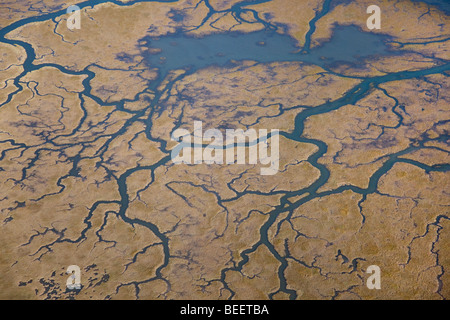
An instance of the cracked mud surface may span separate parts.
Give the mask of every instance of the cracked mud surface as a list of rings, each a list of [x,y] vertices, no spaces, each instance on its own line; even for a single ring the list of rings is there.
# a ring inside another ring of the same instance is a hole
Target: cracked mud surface
[[[447,13],[421,2],[399,1],[253,1],[87,1],[81,3],[81,30],[68,30],[66,8],[76,1],[4,1],[0,6],[0,139],[0,299],[450,299],[449,125],[450,81],[450,25]],[[172,34],[205,37],[237,31],[241,35],[270,30],[293,38],[299,52],[308,56],[333,37],[336,26],[357,26],[361,31],[388,36],[389,53],[360,58],[358,63],[343,62],[316,64],[306,61],[260,61],[249,59],[195,69],[176,69],[161,77],[158,64],[149,63],[148,56],[158,51],[148,43]],[[202,120],[204,128],[280,129],[280,169],[274,176],[260,176],[260,165],[173,165],[171,133],[178,128],[191,129],[196,120]],[[367,6],[377,3],[382,8],[382,29],[369,32],[365,26]],[[66,290],[67,266],[78,265],[81,269],[81,290]],[[381,269],[381,290],[368,290],[366,267],[377,264]]]

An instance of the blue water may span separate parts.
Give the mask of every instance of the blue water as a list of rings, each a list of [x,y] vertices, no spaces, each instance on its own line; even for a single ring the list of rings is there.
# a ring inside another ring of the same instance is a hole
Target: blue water
[[[369,33],[364,33],[353,27],[336,28],[332,39],[318,48],[304,50],[307,54],[299,54],[300,48],[296,47],[294,41],[289,37],[268,32],[258,32],[247,34],[229,33],[225,35],[212,35],[199,39],[191,38],[178,34],[156,40],[148,38],[148,42],[143,45],[162,49],[161,54],[147,55],[147,63],[160,69],[161,79],[169,70],[182,68],[192,71],[212,65],[227,65],[231,59],[240,60],[248,59],[262,62],[283,61],[305,61],[323,66],[343,62],[358,65],[362,59],[371,56],[393,54],[385,45],[386,37]],[[279,292],[287,293],[290,299],[297,299],[296,291],[288,287],[284,273],[288,265],[287,259],[279,254],[269,239],[268,232],[275,224],[282,213],[288,213],[288,220],[294,210],[310,200],[332,194],[338,194],[348,190],[363,195],[363,200],[369,194],[376,192],[378,181],[398,162],[408,162],[427,171],[450,171],[450,164],[430,166],[400,157],[406,154],[418,150],[431,138],[425,137],[416,145],[391,155],[370,178],[368,186],[365,190],[351,185],[340,186],[336,189],[323,192],[318,191],[328,181],[330,174],[326,166],[318,162],[327,151],[327,145],[321,141],[302,137],[305,120],[312,116],[332,111],[348,104],[354,104],[367,94],[373,87],[386,82],[422,77],[450,71],[450,62],[422,70],[393,72],[382,76],[368,78],[336,100],[331,100],[319,106],[301,111],[295,118],[295,127],[292,133],[281,133],[291,140],[317,145],[318,150],[308,158],[308,162],[320,171],[320,178],[307,188],[289,192],[282,196],[280,203],[268,216],[268,220],[259,230],[260,240],[250,248],[243,250],[240,254],[241,259],[236,265],[222,269],[220,280],[225,289],[231,291],[230,299],[234,296],[226,281],[226,271],[240,271],[249,260],[249,256],[263,243],[281,264],[278,270],[280,289],[268,295],[270,299]],[[5,104],[9,103],[14,95],[22,90],[21,78],[29,72],[45,66],[53,67],[67,74],[87,75],[83,82],[84,90],[80,93],[81,107],[86,114],[74,132],[78,131],[87,115],[84,105],[84,96],[94,100],[100,105],[108,104],[91,93],[90,81],[97,75],[87,68],[80,71],[74,71],[57,64],[39,64],[35,59],[36,55],[32,46],[24,41],[6,39],[5,35],[9,32],[30,23],[54,19],[66,13],[65,8],[58,11],[27,18],[14,22],[0,30],[0,42],[8,43],[23,48],[26,52],[26,59],[23,65],[24,72],[13,80],[17,89],[16,93],[10,93]],[[171,255],[168,236],[161,232],[157,225],[137,218],[130,218],[126,213],[130,203],[127,180],[133,173],[142,170],[148,170],[154,174],[155,169],[170,162],[170,156],[166,156],[158,162],[149,166],[138,166],[128,170],[117,179],[121,201],[108,201],[100,200],[94,203],[84,222],[87,226],[78,240],[69,240],[73,243],[83,239],[86,233],[92,226],[90,221],[97,207],[105,203],[120,203],[120,209],[117,214],[126,224],[144,226],[160,239],[164,252],[164,261],[155,271],[156,277],[146,280],[163,279],[162,270],[168,266]],[[123,128],[112,135],[110,141],[123,134],[135,121],[139,121],[148,113],[146,109],[138,112],[124,124]],[[78,3],[79,8],[92,7],[101,3],[111,2],[118,6],[128,6],[141,1],[133,0],[125,4],[115,0],[92,0]],[[305,37],[308,44],[315,29],[315,23],[319,17],[328,13],[330,5],[340,0],[325,0],[322,10],[310,24],[311,30]],[[425,2],[438,5],[442,10],[449,12],[449,1],[439,0],[430,0]],[[238,7],[251,3],[263,2],[263,0],[239,2],[233,6],[233,13],[238,14],[243,11]],[[73,167],[69,175],[76,175],[81,156],[72,157]],[[157,92],[148,109],[155,107],[164,92]],[[448,142],[449,136],[446,134],[438,138]],[[306,195],[293,203],[291,199],[301,195]],[[124,100],[116,105],[118,109],[122,108]],[[166,150],[165,142],[161,140],[162,149]],[[152,130],[150,120],[146,132]],[[38,159],[37,157],[29,166],[30,169]],[[437,224],[443,215],[435,219]],[[174,19],[182,19],[178,14]],[[128,59],[125,54],[122,59]],[[164,0],[170,2],[175,0]]]
[[[334,28],[334,33],[330,41],[324,43],[319,47],[311,49],[308,53],[300,53],[301,49],[291,37],[271,31],[261,31],[250,33],[244,33],[232,32],[224,34],[213,34],[199,38],[178,34],[162,37],[158,39],[146,38],[141,42],[144,48],[159,49],[161,52],[145,54],[150,67],[158,67],[162,79],[170,70],[183,69],[193,72],[199,69],[214,65],[221,66],[227,66],[232,61],[251,60],[263,63],[279,61],[304,61],[325,67],[342,62],[354,64],[360,64],[363,58],[396,54],[385,45],[389,37],[369,32],[363,32],[354,26],[343,26]]]

